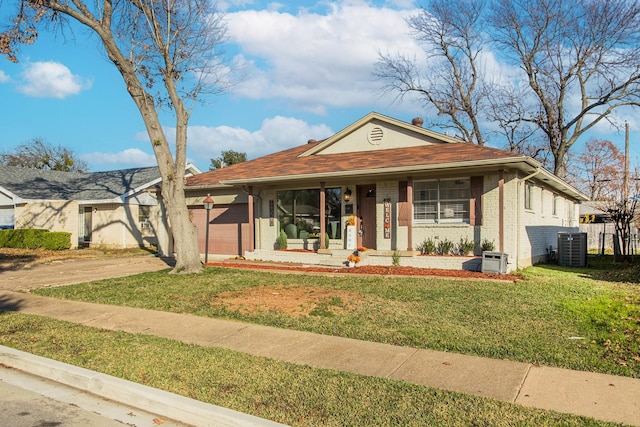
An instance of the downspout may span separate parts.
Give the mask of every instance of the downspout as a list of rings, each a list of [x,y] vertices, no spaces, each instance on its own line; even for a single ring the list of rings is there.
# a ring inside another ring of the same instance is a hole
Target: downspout
[[[520,231],[521,223],[521,214],[523,209],[521,209],[521,184],[526,181],[537,175],[541,172],[541,168],[539,166],[535,171],[524,177],[525,178],[518,179],[517,194],[517,241],[516,264],[516,268],[521,268],[519,263],[520,259],[521,239]]]

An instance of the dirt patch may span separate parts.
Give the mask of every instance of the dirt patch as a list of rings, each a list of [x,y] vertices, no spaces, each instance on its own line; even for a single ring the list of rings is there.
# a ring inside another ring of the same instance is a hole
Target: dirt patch
[[[355,310],[363,303],[364,299],[362,295],[345,291],[324,289],[315,287],[290,287],[278,286],[276,287],[261,287],[240,291],[231,291],[218,294],[216,298],[210,305],[217,307],[223,307],[231,311],[237,311],[246,315],[255,315],[266,312],[278,312],[295,317],[314,315],[325,316],[331,316]]]

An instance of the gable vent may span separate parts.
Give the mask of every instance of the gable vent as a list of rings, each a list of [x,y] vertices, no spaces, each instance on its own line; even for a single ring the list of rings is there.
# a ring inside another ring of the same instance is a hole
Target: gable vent
[[[384,130],[380,127],[375,126],[377,127],[372,128],[369,133],[367,137],[369,143],[373,145],[377,145],[381,143],[384,138]]]

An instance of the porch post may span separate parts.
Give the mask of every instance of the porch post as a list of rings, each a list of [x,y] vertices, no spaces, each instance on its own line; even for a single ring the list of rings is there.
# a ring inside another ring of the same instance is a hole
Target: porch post
[[[249,235],[249,245],[248,252],[255,252],[255,241],[254,237],[255,231],[254,205],[253,186],[249,186],[248,191],[248,203]],[[244,253],[239,254],[244,256]]]
[[[319,245],[319,249],[327,249],[325,240],[326,228],[326,211],[325,213],[326,205],[325,182],[321,182],[320,185],[320,228]]]
[[[413,181],[412,177],[407,177],[407,201],[409,214],[407,220],[408,227],[407,228],[407,251],[413,251],[412,237],[413,221]]]
[[[498,226],[498,231],[499,251],[504,253],[504,171],[500,169],[499,174],[499,195],[498,218],[499,223]],[[519,233],[518,229],[515,233]],[[517,209],[520,209],[519,205]]]

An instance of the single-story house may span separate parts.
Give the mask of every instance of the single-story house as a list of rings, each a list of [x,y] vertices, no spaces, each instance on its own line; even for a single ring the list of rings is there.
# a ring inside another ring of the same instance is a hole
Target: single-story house
[[[14,167],[0,166],[0,228],[39,228],[54,231],[65,231],[71,233],[72,247],[92,246],[111,248],[122,248],[155,246],[161,254],[171,254],[172,242],[159,196],[158,187],[161,183],[158,167],[152,167],[85,173],[77,173]],[[190,176],[201,172],[193,165],[188,165],[186,173]]]
[[[338,265],[345,262],[347,254],[359,247],[367,247],[362,263],[390,265],[393,256],[401,255],[400,264],[440,268],[480,269],[481,241],[490,242],[511,270],[544,261],[550,248],[557,246],[557,232],[577,232],[579,223],[578,204],[588,199],[585,195],[543,168],[539,162],[524,155],[463,142],[455,138],[423,128],[420,120],[409,123],[372,112],[329,138],[320,141],[310,140],[305,144],[253,160],[187,178],[186,193],[191,215],[199,230],[201,253],[208,246],[209,254],[237,255],[251,259],[306,262]],[[425,241],[458,243],[461,239],[476,242],[475,257],[421,256],[417,249]],[[203,200],[209,193],[216,203],[210,213],[208,245],[205,240],[207,224]],[[277,240],[282,230],[287,237],[287,251],[279,251]],[[310,249],[312,253],[291,250]],[[355,227],[347,226],[354,219]]]

